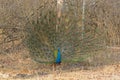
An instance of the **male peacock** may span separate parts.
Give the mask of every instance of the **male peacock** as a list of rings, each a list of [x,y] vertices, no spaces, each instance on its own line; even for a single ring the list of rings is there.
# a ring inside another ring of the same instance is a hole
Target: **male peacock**
[[[28,47],[32,57],[35,61],[42,63],[54,63],[59,64],[62,62],[76,62],[85,60],[88,56],[92,54],[97,52],[99,50],[103,49],[104,43],[103,36],[104,38],[104,32],[102,28],[95,26],[96,27],[86,24],[85,27],[84,32],[83,32],[81,24],[81,18],[77,16],[81,16],[81,12],[75,8],[78,7],[74,4],[81,6],[81,4],[79,4],[75,1],[74,0],[72,1],[67,3],[67,2],[64,4],[68,4],[64,6],[64,13],[60,16],[58,21],[58,19],[56,7],[56,1],[55,4],[52,2],[48,4],[44,5],[45,6],[39,9],[40,10],[39,15],[40,13],[40,17],[37,17],[37,20],[33,20],[30,28],[30,25],[29,27],[29,31],[27,27],[28,34],[27,39],[26,37]],[[57,25],[57,29],[56,31],[56,27]],[[84,38],[83,36],[82,34],[84,34]],[[73,6],[70,5],[72,4]],[[68,7],[65,7],[66,6]]]
[[[61,55],[60,48],[57,49],[59,50],[54,50],[54,59],[55,63],[54,61],[55,64],[60,64],[61,62]]]

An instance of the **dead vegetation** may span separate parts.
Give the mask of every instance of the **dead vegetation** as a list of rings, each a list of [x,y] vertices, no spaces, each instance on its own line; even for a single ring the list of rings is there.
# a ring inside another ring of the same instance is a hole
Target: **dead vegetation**
[[[32,60],[30,55],[30,51],[28,46],[26,46],[26,35],[28,35],[29,28],[33,27],[33,22],[36,24],[39,18],[42,22],[38,24],[43,26],[40,28],[46,31],[45,32],[49,32],[50,29],[52,34],[54,31],[55,25],[53,25],[59,22],[56,22],[57,15],[57,11],[55,0],[33,0],[20,0],[0,0],[0,80],[22,80],[20,79],[27,80],[60,80],[111,80],[119,80],[120,78],[120,62],[119,64],[120,58],[120,25],[120,1],[118,0],[86,0],[85,13],[85,31],[90,33],[85,34],[87,35],[91,35],[92,34],[96,40],[97,40],[104,44],[105,49],[99,52],[99,54],[91,54],[89,58],[86,59],[86,61],[78,63],[70,64],[72,63],[63,63],[59,68],[59,65],[57,69],[59,70],[54,73],[52,71],[52,66],[48,64],[40,64]],[[63,27],[63,30],[67,30],[64,32],[72,32],[70,31],[77,32],[72,29],[68,31],[71,25],[78,26],[78,28],[81,32],[82,24],[82,0],[65,0],[66,2],[63,6],[62,13],[63,13],[60,19],[61,26]],[[47,35],[47,33],[43,35],[44,32],[42,32],[39,29],[38,33],[42,33],[38,35],[43,42],[40,43],[43,43],[48,44],[49,40],[53,40],[48,38],[53,35]],[[97,37],[102,34],[106,34],[101,38],[97,38]],[[44,26],[50,26],[48,25],[53,26],[50,28]],[[52,14],[52,11],[56,13],[56,14]],[[76,51],[80,52],[80,49]],[[34,33],[36,30],[33,29]],[[51,11],[49,13],[48,15],[48,11]],[[54,15],[52,17],[49,15]],[[85,49],[86,51],[86,46],[83,50]],[[38,47],[37,49],[41,51]],[[48,24],[43,24],[46,23]],[[93,43],[95,42],[94,40]],[[93,50],[95,49],[94,47]]]

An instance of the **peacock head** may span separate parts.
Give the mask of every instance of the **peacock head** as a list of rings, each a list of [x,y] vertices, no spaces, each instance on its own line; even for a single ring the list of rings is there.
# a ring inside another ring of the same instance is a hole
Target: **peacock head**
[[[58,52],[60,52],[60,48],[58,48]]]

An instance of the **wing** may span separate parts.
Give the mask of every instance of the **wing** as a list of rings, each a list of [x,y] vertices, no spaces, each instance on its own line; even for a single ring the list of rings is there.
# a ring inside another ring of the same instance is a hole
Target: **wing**
[[[54,50],[54,55],[55,61],[57,58],[58,54],[58,50]]]

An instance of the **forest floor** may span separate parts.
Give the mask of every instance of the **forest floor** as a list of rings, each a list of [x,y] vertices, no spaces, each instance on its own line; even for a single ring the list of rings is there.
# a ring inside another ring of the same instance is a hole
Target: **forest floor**
[[[120,62],[116,62],[118,63],[116,64],[105,65],[97,67],[90,66],[84,67],[86,66],[80,66],[85,64],[82,63],[78,64],[77,63],[70,65],[72,64],[61,64],[61,65],[56,67],[56,70],[53,70],[53,66],[49,64],[39,64],[35,62],[32,60],[31,59],[28,53],[29,52],[27,52],[23,50],[22,53],[6,54],[0,54],[0,80],[120,80]]]

